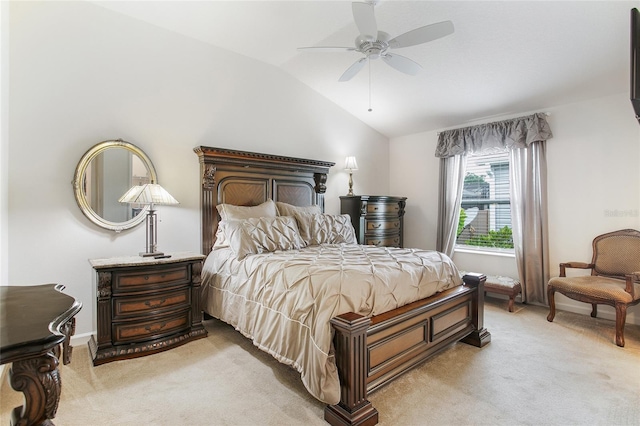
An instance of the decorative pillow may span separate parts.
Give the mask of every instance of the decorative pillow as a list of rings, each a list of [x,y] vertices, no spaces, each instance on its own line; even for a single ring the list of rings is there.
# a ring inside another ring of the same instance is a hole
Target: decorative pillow
[[[304,244],[300,237],[296,221],[293,217],[285,216],[272,217],[250,218],[249,219],[226,222],[223,228],[225,237],[238,259],[242,259],[250,254],[257,254],[267,252],[272,252],[278,250],[288,250],[301,248]]]
[[[338,244],[342,243],[351,244],[358,244],[349,214],[336,215],[299,213],[295,214],[302,239],[307,245],[332,244]]]
[[[219,221],[217,227],[215,234],[215,239],[213,247],[214,249],[217,248],[229,247],[229,243],[227,239],[226,240],[225,232],[224,228],[226,224],[227,223],[223,221]]]
[[[300,213],[319,214],[323,214],[320,206],[316,205],[304,206],[304,207],[292,205],[287,203],[280,202],[276,202],[277,209],[280,216],[294,216],[296,212]]]
[[[230,204],[218,204],[216,207],[223,221],[242,220],[251,218],[270,217],[275,217],[278,215],[275,203],[270,199],[261,204],[256,206],[237,206]]]

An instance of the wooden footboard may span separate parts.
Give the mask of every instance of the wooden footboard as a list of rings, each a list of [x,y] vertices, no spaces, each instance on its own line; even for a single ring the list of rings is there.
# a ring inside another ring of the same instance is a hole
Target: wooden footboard
[[[339,404],[325,407],[325,420],[333,425],[373,425],[378,423],[378,412],[367,399],[367,395],[456,342],[461,341],[481,348],[490,342],[492,335],[483,327],[485,275],[469,273],[463,277],[464,285],[454,288],[383,314],[369,318],[353,313],[341,315],[331,320],[335,333],[334,342],[336,359],[341,385],[341,398]]]

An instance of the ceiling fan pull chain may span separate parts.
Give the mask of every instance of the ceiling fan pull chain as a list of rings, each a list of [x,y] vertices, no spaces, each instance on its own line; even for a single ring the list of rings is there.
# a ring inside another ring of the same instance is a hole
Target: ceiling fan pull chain
[[[371,101],[371,60],[372,59],[368,58],[369,72],[369,105],[368,112],[372,112]]]

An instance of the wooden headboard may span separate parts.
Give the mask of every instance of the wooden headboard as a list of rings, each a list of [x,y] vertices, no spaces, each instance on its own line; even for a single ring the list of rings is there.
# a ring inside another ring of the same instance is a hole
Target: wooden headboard
[[[324,212],[324,199],[328,170],[336,163],[233,150],[201,146],[194,149],[199,158],[200,168],[200,187],[201,233],[202,253],[206,255],[211,251],[215,238],[215,232],[220,218],[216,208],[218,204],[224,203],[242,206],[252,206],[260,204],[269,199],[299,206],[318,205]]]

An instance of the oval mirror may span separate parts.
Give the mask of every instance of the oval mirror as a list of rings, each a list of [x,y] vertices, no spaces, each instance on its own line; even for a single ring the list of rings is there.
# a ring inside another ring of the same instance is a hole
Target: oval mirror
[[[77,203],[83,213],[87,218],[100,227],[118,232],[134,227],[144,221],[148,206],[141,206],[119,203],[118,199],[128,190],[135,185],[157,182],[156,171],[151,161],[143,151],[131,143],[119,139],[106,141],[97,144],[87,151],[78,163],[72,183]]]

